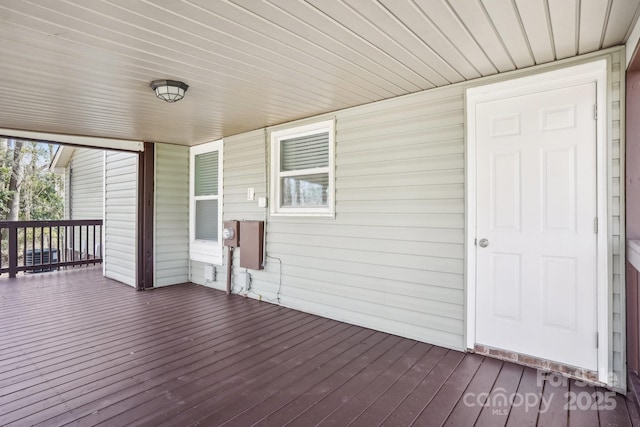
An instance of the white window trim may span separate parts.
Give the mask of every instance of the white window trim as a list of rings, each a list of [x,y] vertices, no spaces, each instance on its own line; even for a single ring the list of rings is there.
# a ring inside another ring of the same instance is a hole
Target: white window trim
[[[335,120],[329,120],[271,132],[271,152],[270,215],[275,216],[300,216],[335,217],[335,168],[334,164],[335,152]],[[284,172],[280,172],[280,141],[288,139],[320,133],[325,131],[329,133],[329,165],[325,168],[304,169]],[[327,207],[280,207],[281,194],[280,177],[305,175],[328,172],[329,185],[327,199]]]
[[[222,239],[223,185],[223,140],[216,141],[196,146],[190,148],[189,179],[189,222],[190,260],[219,265],[222,265]],[[219,165],[218,172],[219,194],[216,196],[203,196],[195,197],[195,155],[218,151],[218,159]],[[195,205],[196,200],[213,200],[218,199],[218,241],[213,241],[197,240],[195,237],[195,216],[196,212]]]

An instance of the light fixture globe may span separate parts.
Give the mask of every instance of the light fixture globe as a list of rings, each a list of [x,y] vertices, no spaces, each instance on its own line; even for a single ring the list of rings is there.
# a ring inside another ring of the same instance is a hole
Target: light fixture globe
[[[155,80],[150,83],[150,87],[154,90],[157,97],[167,102],[172,103],[176,102],[180,100],[184,97],[185,93],[189,86],[183,82],[172,80]]]

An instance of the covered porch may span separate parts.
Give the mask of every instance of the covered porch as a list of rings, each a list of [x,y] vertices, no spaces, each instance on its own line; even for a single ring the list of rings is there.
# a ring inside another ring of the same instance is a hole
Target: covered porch
[[[618,394],[506,362],[447,349],[245,298],[189,283],[141,292],[102,276],[100,267],[78,267],[60,272],[33,274],[12,279],[0,278],[0,425],[230,425],[390,425],[513,426],[536,425],[614,426],[640,425],[635,404]]]

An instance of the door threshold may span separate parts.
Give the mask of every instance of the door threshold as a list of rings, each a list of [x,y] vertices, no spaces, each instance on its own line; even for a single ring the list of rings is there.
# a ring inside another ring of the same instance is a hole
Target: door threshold
[[[475,353],[533,368],[544,371],[558,373],[564,376],[582,381],[592,385],[608,387],[598,380],[598,372],[576,367],[541,358],[479,344],[475,344],[473,351]]]

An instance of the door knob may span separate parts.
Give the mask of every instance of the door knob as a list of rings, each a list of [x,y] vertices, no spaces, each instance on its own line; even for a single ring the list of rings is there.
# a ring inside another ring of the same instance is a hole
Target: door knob
[[[478,245],[483,248],[487,247],[489,244],[489,243],[488,239],[484,238],[483,238],[478,241]]]

